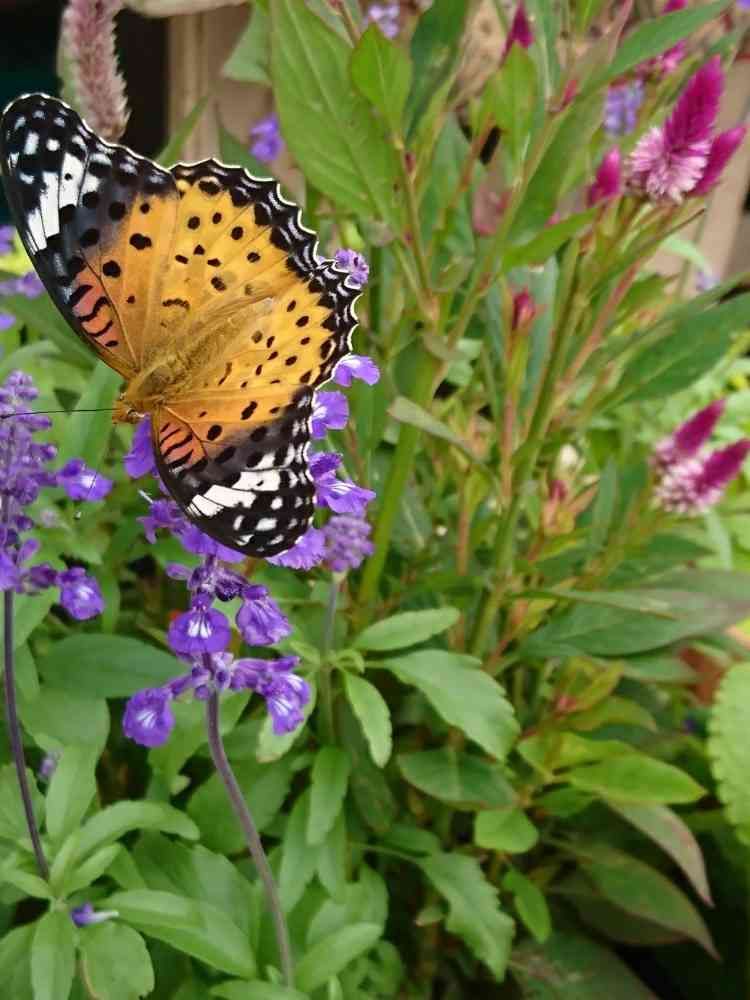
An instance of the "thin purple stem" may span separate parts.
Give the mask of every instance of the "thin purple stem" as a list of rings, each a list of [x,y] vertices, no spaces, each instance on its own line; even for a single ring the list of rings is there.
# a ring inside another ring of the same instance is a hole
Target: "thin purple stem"
[[[216,769],[224,784],[233,810],[243,831],[250,852],[264,887],[269,908],[273,919],[282,971],[287,985],[292,989],[294,984],[293,962],[290,942],[282,906],[275,881],[258,832],[226,755],[219,728],[219,696],[214,690],[207,701],[206,716],[209,749]]]
[[[38,869],[42,879],[49,880],[49,867],[42,847],[40,834],[34,813],[26,769],[26,764],[17,710],[14,669],[13,610],[13,591],[9,589],[4,591],[4,670],[5,714],[12,752],[27,825]]]

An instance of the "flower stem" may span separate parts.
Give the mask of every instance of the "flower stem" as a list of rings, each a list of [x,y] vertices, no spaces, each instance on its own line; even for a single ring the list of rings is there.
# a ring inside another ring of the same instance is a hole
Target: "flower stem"
[[[326,743],[331,744],[336,743],[331,675],[331,664],[329,660],[329,654],[333,644],[336,612],[338,600],[339,584],[336,574],[332,574],[321,645],[321,668],[318,679],[319,697],[321,708],[321,713],[323,736]]]
[[[5,590],[3,597],[4,619],[4,669],[5,713],[11,748],[27,825],[39,873],[43,879],[49,880],[49,867],[42,847],[40,835],[33,809],[17,710],[14,669],[13,610],[13,590]]]
[[[290,941],[278,890],[258,832],[226,755],[219,727],[219,695],[213,691],[207,702],[206,718],[209,748],[216,769],[226,789],[233,810],[244,833],[248,848],[255,864],[264,887],[269,908],[273,919],[280,961],[285,982],[290,989],[294,986],[293,962]]]

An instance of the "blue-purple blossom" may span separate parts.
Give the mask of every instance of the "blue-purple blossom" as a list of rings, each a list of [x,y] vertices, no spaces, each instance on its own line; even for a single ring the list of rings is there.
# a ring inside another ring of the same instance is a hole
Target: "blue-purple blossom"
[[[645,94],[643,82],[639,79],[631,82],[611,86],[608,91],[605,105],[604,118],[604,128],[611,136],[622,136],[634,131],[637,123],[638,113]]]
[[[13,226],[8,225],[0,225],[0,255],[5,255],[11,252],[12,248],[15,231]]]
[[[39,765],[37,773],[39,778],[45,782],[49,782],[56,770],[59,762],[60,756],[60,752],[49,752],[44,755]]]
[[[281,134],[277,115],[273,113],[258,122],[250,129],[251,144],[250,151],[260,162],[271,162],[279,156],[284,148],[284,142]]]
[[[106,910],[96,911],[90,901],[70,910],[71,921],[79,928],[104,922],[119,916],[119,911],[113,910]]]
[[[16,321],[15,317],[11,314],[3,312],[0,312],[0,332],[6,331],[12,327]]]
[[[95,470],[90,468],[80,459],[70,459],[57,474],[57,482],[66,492],[71,499],[78,500],[99,501],[108,495],[113,485],[112,480],[102,475]]]
[[[231,639],[231,628],[228,620],[224,614],[214,608],[206,606],[203,600],[196,600],[188,611],[177,616],[169,627],[167,639],[173,650],[180,655],[187,657],[197,657],[204,653],[220,652],[227,648]]]
[[[399,3],[372,3],[368,9],[364,23],[371,23],[375,24],[386,38],[393,39],[399,34]]]
[[[313,438],[320,439],[326,436],[328,430],[339,430],[345,428],[349,415],[348,401],[342,393],[335,391],[318,391],[315,395],[311,421],[311,432]]]
[[[278,554],[267,559],[269,563],[291,569],[300,570],[309,570],[320,564],[323,560],[325,552],[325,539],[323,531],[315,527],[310,527],[297,541],[292,547]]]
[[[371,525],[361,517],[345,514],[336,514],[331,517],[323,528],[325,543],[325,563],[333,572],[345,572],[359,567],[365,558],[373,553],[374,547],[370,539]]]
[[[265,698],[268,711],[272,719],[273,729],[276,734],[292,732],[303,720],[303,709],[310,697],[310,688],[306,681],[293,672],[298,663],[298,657],[292,656],[273,660],[245,659],[236,660],[230,670],[230,685],[233,690],[253,690]]]
[[[378,382],[380,375],[380,371],[372,359],[366,356],[350,354],[337,363],[332,375],[332,380],[342,387],[347,388],[351,386],[354,379],[359,379],[371,386]]]
[[[343,248],[336,252],[334,260],[338,267],[348,272],[350,276],[350,281],[357,287],[361,288],[367,283],[369,276],[369,266],[364,256],[353,249]]]
[[[18,294],[30,299],[36,298],[44,291],[44,287],[35,270],[31,270],[20,277],[10,278],[0,282],[0,295],[14,295]]]
[[[122,722],[124,735],[142,745],[150,747],[156,747],[166,742],[176,722],[170,705],[173,696],[169,688],[165,687],[139,691],[128,700]]]
[[[131,478],[139,478],[144,475],[156,472],[156,463],[153,451],[151,428],[151,419],[148,415],[143,417],[137,426],[132,438],[131,447],[123,460],[126,471]]]
[[[100,614],[104,608],[104,603],[98,582],[80,567],[74,567],[58,574],[57,579],[57,584],[60,588],[60,602],[67,612],[77,620],[85,620]]]
[[[254,646],[272,645],[291,634],[291,625],[276,603],[270,596],[266,588],[260,585],[246,585],[243,596],[243,603],[236,617],[236,624],[247,645]]]
[[[310,460],[310,468],[316,487],[316,504],[327,507],[335,513],[362,516],[366,507],[375,498],[375,492],[359,486],[351,481],[338,479],[335,473],[342,459],[339,454],[322,452],[312,456]]]
[[[703,293],[708,291],[715,287],[719,284],[719,278],[711,271],[699,269],[695,276],[695,288],[698,293]]]

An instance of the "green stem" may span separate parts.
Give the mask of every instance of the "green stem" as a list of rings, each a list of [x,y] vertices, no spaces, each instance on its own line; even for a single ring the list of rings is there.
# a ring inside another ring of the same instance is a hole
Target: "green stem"
[[[339,583],[333,574],[330,586],[321,646],[321,668],[318,680],[318,687],[321,710],[321,725],[323,732],[323,741],[328,745],[335,745],[336,739],[333,706],[332,682],[331,678],[332,670],[329,660],[329,654],[333,644],[336,611],[338,601]]]

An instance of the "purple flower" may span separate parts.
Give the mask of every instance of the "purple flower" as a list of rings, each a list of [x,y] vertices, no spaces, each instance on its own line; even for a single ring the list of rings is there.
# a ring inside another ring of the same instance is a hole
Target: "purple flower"
[[[12,327],[16,321],[15,317],[11,314],[3,312],[0,312],[0,332],[4,332]]]
[[[667,437],[663,439],[655,446],[651,463],[662,473],[688,459],[694,458],[709,439],[725,408],[726,402],[721,399],[713,402],[696,413]]]
[[[7,279],[0,283],[0,295],[13,295],[18,294],[30,299],[38,297],[44,290],[44,286],[35,271],[32,270],[20,277]]]
[[[365,18],[365,23],[369,22],[377,25],[382,34],[387,38],[392,39],[398,35],[399,31],[399,3],[388,3],[386,4],[376,3],[370,5]]]
[[[750,448],[750,440],[742,439],[726,447],[715,451],[703,457],[691,458],[671,467],[659,484],[655,492],[656,499],[664,510],[687,515],[697,515],[707,510],[718,502],[727,486],[739,473]]]
[[[274,733],[279,734],[290,733],[304,720],[303,709],[310,699],[310,687],[304,679],[293,673],[298,661],[298,657],[293,656],[272,660],[241,659],[235,662],[232,668],[230,685],[234,690],[249,689],[261,694],[265,698],[267,707],[272,719]]]
[[[67,612],[77,620],[86,620],[99,614],[103,611],[104,603],[98,583],[94,578],[89,576],[81,567],[74,567],[60,573],[57,578],[57,584],[60,588],[60,602]]]
[[[171,624],[168,633],[168,641],[173,650],[180,655],[188,657],[197,657],[204,653],[214,653],[226,649],[231,639],[231,628],[225,615],[216,609],[206,606],[204,601],[194,603],[188,611],[178,615]]]
[[[291,548],[277,555],[266,559],[269,563],[291,569],[302,570],[308,570],[320,564],[323,560],[325,552],[325,537],[322,530],[311,526],[297,541]]]
[[[664,125],[653,128],[642,137],[628,158],[627,169],[629,187],[635,192],[644,194],[654,201],[668,200],[679,204],[687,193],[692,192],[704,174],[711,148],[711,134],[718,111],[723,85],[723,75],[719,58],[714,57],[693,75]]]
[[[156,531],[160,529],[166,529],[176,534],[183,526],[183,517],[178,507],[173,501],[165,499],[159,499],[150,502],[149,513],[138,518],[144,529],[144,533],[148,541],[153,544],[156,540]]]
[[[259,160],[263,162],[270,162],[277,158],[284,149],[284,142],[280,133],[279,122],[276,114],[271,114],[258,122],[250,129],[250,136],[253,141],[250,147],[251,153]]]
[[[608,91],[605,105],[604,118],[604,128],[610,135],[619,136],[628,134],[635,129],[639,110],[644,98],[644,87],[642,81],[638,80],[627,83],[611,86]]]
[[[150,416],[145,416],[138,424],[132,438],[131,447],[123,460],[126,471],[131,478],[138,478],[146,474],[156,472],[156,463],[153,451]]]
[[[716,136],[712,141],[703,175],[690,193],[691,196],[705,195],[711,191],[718,183],[727,164],[744,140],[747,130],[747,126],[737,126]]]
[[[338,479],[333,471],[329,471],[316,475],[311,462],[311,470],[315,479],[316,489],[316,501],[318,505],[327,507],[336,513],[363,516],[365,508],[375,498],[375,493],[368,489],[360,487],[352,481]]]
[[[334,370],[332,376],[333,381],[345,388],[350,387],[354,379],[359,379],[371,386],[378,382],[380,375],[379,370],[371,358],[365,356],[350,354],[340,360]]]
[[[503,59],[505,59],[512,48],[513,44],[519,44],[522,48],[527,49],[533,44],[534,40],[533,30],[526,11],[524,3],[520,2],[517,7],[506,39],[503,54]]]
[[[622,190],[621,171],[621,158],[620,151],[616,146],[605,155],[596,173],[594,182],[587,188],[586,202],[589,207],[601,202],[610,200],[619,196]]]
[[[311,423],[312,438],[319,439],[324,438],[329,429],[343,429],[346,425],[349,415],[347,398],[342,393],[336,392],[318,391],[315,395]]]
[[[100,923],[119,916],[119,912],[115,910],[101,911],[96,911],[90,901],[70,910],[71,919],[78,928]]]
[[[699,293],[703,293],[715,287],[719,284],[719,280],[715,274],[712,271],[698,270],[695,279],[695,283],[696,289]]]
[[[337,251],[334,257],[335,264],[341,269],[349,273],[351,282],[357,287],[361,288],[367,283],[369,276],[369,266],[364,256],[352,249],[342,248]]]
[[[325,543],[325,563],[333,572],[345,572],[359,567],[365,558],[373,553],[374,547],[370,540],[371,528],[370,524],[362,518],[344,514],[338,514],[331,517],[323,528]]]
[[[128,700],[122,722],[124,735],[142,745],[149,747],[157,747],[166,742],[175,724],[174,716],[170,704],[173,696],[169,687],[141,690]]]
[[[262,586],[246,586],[243,603],[236,617],[236,624],[246,643],[251,646],[263,646],[273,644],[291,634],[291,626],[274,600],[270,597],[266,588]]]
[[[99,501],[108,495],[113,485],[112,481],[89,467],[80,459],[71,459],[57,472],[57,481],[59,486],[63,487],[70,498],[76,500]]]
[[[0,225],[0,255],[5,255],[10,253],[12,249],[15,232],[14,227],[9,225]]]
[[[60,756],[59,752],[51,752],[44,755],[39,765],[37,773],[41,780],[48,782],[56,771]]]

